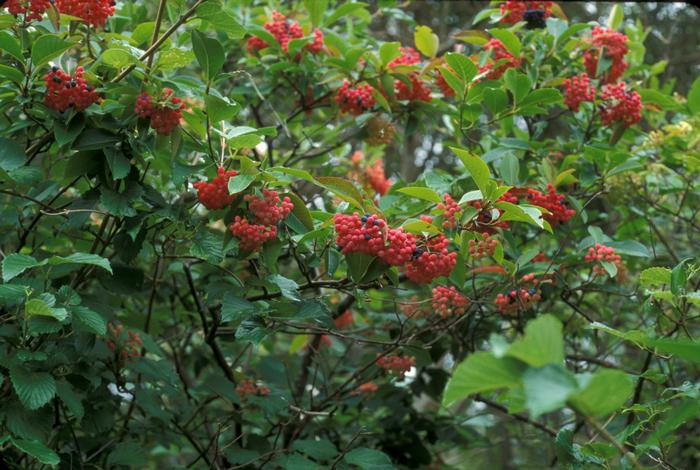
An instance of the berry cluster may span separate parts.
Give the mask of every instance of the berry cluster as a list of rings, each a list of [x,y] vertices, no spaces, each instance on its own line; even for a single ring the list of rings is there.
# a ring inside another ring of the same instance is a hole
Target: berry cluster
[[[444,203],[438,203],[437,206],[438,209],[443,211],[442,217],[445,219],[442,224],[443,228],[449,229],[453,229],[457,227],[456,214],[461,214],[461,208],[457,202],[449,195],[451,194],[445,194],[443,197]]]
[[[557,194],[553,184],[547,184],[547,192],[543,193],[535,189],[528,189],[526,198],[529,203],[546,209],[549,213],[543,214],[543,218],[553,225],[566,222],[576,214],[576,211],[566,206],[566,200],[564,195]]]
[[[415,72],[408,75],[407,80],[411,83],[407,83],[399,79],[395,79],[395,90],[396,98],[400,100],[415,101],[421,101],[430,102],[432,98],[430,90],[426,84],[419,78],[418,73]],[[420,63],[420,54],[411,47],[402,47],[400,56],[390,61],[386,68],[390,69],[402,65],[408,66]]]
[[[367,136],[364,141],[371,146],[387,145],[393,142],[396,130],[392,123],[384,120],[378,117],[373,117],[367,121]]]
[[[412,281],[418,283],[429,283],[435,278],[449,276],[455,266],[457,258],[457,253],[448,251],[449,241],[444,235],[440,234],[427,240],[422,247],[417,247],[414,252],[410,262],[406,264],[405,271],[408,278]]]
[[[551,9],[554,2],[548,1],[535,1],[509,0],[500,5],[501,21],[502,23],[511,24],[517,23],[525,19],[529,12],[541,10],[544,20],[552,15]]]
[[[499,220],[502,214],[502,210],[494,208],[489,205],[484,205],[481,200],[470,201],[468,204],[478,210],[476,217],[472,221],[467,228],[470,230],[477,230],[488,233],[494,233],[496,228],[508,228],[508,222]],[[506,199],[510,198],[507,194],[498,199],[508,202],[514,202]]]
[[[415,237],[411,234],[404,232],[403,228],[393,229],[389,228],[384,220],[373,214],[367,214],[361,217],[357,212],[351,215],[339,214],[334,215],[336,235],[336,242],[340,251],[345,254],[356,252],[364,253],[377,256],[387,264],[396,266],[404,264],[410,260],[416,249]]]
[[[343,84],[338,90],[335,99],[340,108],[341,112],[347,112],[354,115],[359,115],[375,106],[376,100],[372,94],[374,89],[371,85],[365,84],[359,85],[353,89],[346,79]]]
[[[115,11],[115,0],[54,0],[57,8],[61,13],[80,18],[84,21],[96,27],[103,27],[110,16],[114,15]]]
[[[229,228],[233,236],[239,240],[239,247],[245,251],[256,251],[265,243],[277,237],[277,223],[287,217],[293,208],[293,204],[288,196],[281,200],[278,191],[263,189],[263,199],[256,195],[247,195],[243,198],[248,204],[248,208],[252,214],[253,224],[246,217],[236,216]]]
[[[446,317],[456,315],[464,315],[469,304],[469,300],[464,296],[458,292],[454,286],[437,286],[432,289],[432,307],[435,312],[439,313],[442,317]]]
[[[230,178],[239,174],[234,170],[226,170],[222,167],[217,168],[217,176],[212,180],[208,182],[204,181],[197,182],[193,184],[198,193],[198,199],[208,210],[216,210],[224,208],[232,203],[236,196],[228,193],[228,182]]]
[[[379,356],[376,360],[376,365],[389,373],[403,379],[405,375],[415,364],[415,358],[411,356],[403,356],[394,355],[390,356]]]
[[[469,240],[468,244],[469,248],[469,255],[475,259],[480,259],[486,257],[492,257],[499,242],[494,238],[490,238],[490,235],[486,232],[482,233],[483,240],[478,241],[473,239]]]
[[[51,70],[45,77],[45,82],[47,90],[44,100],[46,106],[59,112],[63,112],[72,107],[77,111],[82,111],[100,99],[94,88],[88,84],[83,77],[84,71],[83,67],[78,67],[73,77],[54,66]]]
[[[24,21],[29,22],[35,20],[41,20],[44,13],[50,8],[52,1],[50,0],[9,0],[4,4],[9,13],[15,16],[24,15]]]
[[[115,353],[116,361],[123,363],[134,359],[140,357],[143,344],[139,334],[129,329],[125,330],[123,325],[115,325],[109,322],[108,326],[109,338],[107,341],[107,345],[110,350]]]
[[[614,264],[620,273],[622,266],[622,261],[620,255],[616,254],[615,250],[611,247],[606,246],[598,243],[594,247],[590,247],[583,260],[590,263],[608,262]],[[593,273],[596,275],[604,275],[606,272],[603,266],[599,264],[595,264],[593,267]]]
[[[371,382],[367,382],[360,385],[351,392],[352,395],[360,395],[366,398],[370,396],[375,394],[379,388],[375,383]]]
[[[541,294],[537,289],[533,288],[528,289],[520,288],[519,289],[511,291],[505,294],[499,293],[494,301],[494,303],[500,312],[504,314],[513,315],[522,310],[527,310],[535,303],[541,299]]]
[[[586,73],[583,73],[578,76],[574,76],[570,78],[565,79],[563,83],[564,91],[564,102],[569,108],[575,112],[578,112],[582,102],[594,102],[596,92],[594,87],[590,83],[590,79]]]
[[[455,92],[449,85],[445,79],[439,68],[443,68],[449,71],[454,73],[453,69],[447,65],[443,65],[442,67],[438,67],[435,72],[436,79],[436,83],[437,87],[441,90],[443,97],[447,98],[455,96]]]
[[[272,34],[279,44],[284,52],[288,52],[289,42],[294,39],[302,38],[304,34],[302,29],[298,22],[289,20],[286,16],[276,11],[272,11],[272,20],[263,25],[266,30]],[[306,45],[305,49],[314,54],[320,53],[324,46],[324,39],[322,31],[316,28],[313,32],[314,39],[312,43]],[[247,42],[247,49],[250,54],[262,49],[270,47],[268,43],[262,39],[257,37],[250,37]]]
[[[286,218],[292,210],[294,206],[289,197],[285,197],[281,200],[277,191],[264,188],[262,191],[263,197],[261,198],[253,194],[244,196],[244,200],[248,203],[248,208],[252,213],[256,222],[266,225],[274,225],[278,222]]]
[[[341,329],[349,326],[353,324],[354,318],[351,310],[347,310],[339,316],[334,320],[334,324],[337,329]]]
[[[421,80],[415,72],[407,77],[411,84],[408,84],[401,80],[397,79],[395,82],[395,92],[398,100],[417,101],[421,101],[430,102],[432,99],[431,92],[425,82]]]
[[[622,76],[628,65],[624,58],[628,51],[627,40],[627,36],[607,28],[594,27],[590,41],[591,47],[584,53],[584,65],[591,77],[599,78],[604,83],[612,83],[618,80]],[[610,67],[604,73],[601,77],[597,76],[598,61],[602,55],[611,61]]]
[[[518,67],[520,64],[520,60],[512,55],[501,41],[497,39],[491,39],[484,45],[483,49],[490,52],[493,63],[486,64],[479,69],[479,73],[487,72],[486,77],[487,79],[496,80],[500,78],[507,69],[514,67]],[[494,65],[502,61],[502,64],[494,68]]]
[[[160,97],[155,103],[152,97],[147,93],[142,93],[137,99],[135,107],[135,113],[140,117],[146,119],[150,119],[150,127],[154,129],[159,135],[168,135],[178,126],[182,117],[182,110],[186,107],[180,98],[173,96],[173,90],[169,88],[164,88]]]
[[[382,160],[376,160],[373,164],[369,165],[365,168],[365,181],[376,193],[382,196],[386,194],[392,185],[392,182],[386,178],[383,162]]]
[[[247,378],[240,381],[235,390],[239,396],[241,400],[245,400],[247,396],[266,396],[270,394],[270,389],[263,385],[258,385],[255,380]]]
[[[638,122],[641,118],[641,109],[642,105],[640,95],[636,92],[632,90],[628,90],[624,82],[620,82],[614,85],[605,85],[601,91],[601,98],[604,102],[604,106],[601,110],[601,120],[604,125],[609,125],[616,122],[621,122],[626,128]]]

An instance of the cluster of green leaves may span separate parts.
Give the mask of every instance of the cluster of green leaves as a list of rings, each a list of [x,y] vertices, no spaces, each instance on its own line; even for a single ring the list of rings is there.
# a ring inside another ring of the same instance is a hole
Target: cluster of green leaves
[[[560,7],[541,30],[499,23],[500,9],[490,7],[475,17],[473,28],[453,35],[465,48],[443,53],[447,41],[391,0],[374,5],[351,1],[311,0],[283,5],[289,21],[299,21],[305,35],[282,47],[264,26],[278,2],[241,0],[122,1],[103,32],[55,11],[28,27],[4,10],[0,16],[0,252],[0,468],[87,468],[399,468],[530,465],[626,467],[656,463],[688,469],[697,463],[697,445],[700,281],[697,257],[700,156],[700,79],[683,98],[658,79],[666,63],[644,64],[647,28],[623,19],[620,7],[612,7],[607,26],[623,30],[629,39],[627,80],[645,102],[643,123],[629,128],[601,126],[596,103],[586,103],[574,114],[562,104],[561,82],[580,72],[592,24],[570,24]],[[341,254],[333,230],[334,213],[373,213],[423,240],[443,233],[459,256],[451,275],[426,286],[408,282],[402,271],[366,254]],[[294,203],[293,212],[278,226],[278,237],[253,254],[242,250],[225,226],[247,213],[242,196],[222,210],[208,211],[199,204],[192,182],[212,178],[220,165],[239,172],[227,182],[230,194],[259,194],[262,187],[275,188]],[[79,64],[103,100],[81,113],[52,111],[43,104],[44,76],[52,64],[70,72]],[[157,135],[133,113],[137,96],[144,92],[156,95],[166,86],[187,103],[181,126],[168,136]],[[577,212],[566,224],[549,224],[546,210],[523,199],[513,204],[500,198],[511,189],[544,189],[549,182]],[[340,113],[332,98],[345,80],[373,85],[377,106],[356,117]],[[494,305],[496,294],[510,292],[529,273],[542,280],[540,302],[507,316]],[[430,311],[431,286],[452,285],[471,300],[465,315],[446,319]],[[350,154],[363,151],[363,164],[382,158],[394,182],[381,198],[367,185]],[[520,63],[493,81],[479,68],[493,59],[481,46],[497,38]],[[596,242],[616,249],[624,264],[602,263],[608,276],[594,276],[582,257]],[[416,77],[433,90],[431,102],[397,101],[394,84]],[[414,355],[417,366],[401,381],[375,366],[377,356]],[[380,40],[376,28],[379,20],[410,29],[412,44]],[[488,229],[498,244],[490,260],[473,259],[468,246]],[[440,204],[449,193],[461,207],[457,227],[445,229]],[[388,66],[410,44],[422,55],[420,65]],[[247,378],[268,386],[269,394],[241,395],[236,388]],[[397,132],[394,140],[377,146],[372,132],[377,121]],[[305,50],[315,27],[324,33],[324,51],[314,55]],[[260,37],[270,47],[248,54],[245,40]],[[354,316],[352,328],[333,322],[350,308]],[[455,94],[446,98],[435,82],[439,74]],[[483,225],[483,208],[505,226]]]

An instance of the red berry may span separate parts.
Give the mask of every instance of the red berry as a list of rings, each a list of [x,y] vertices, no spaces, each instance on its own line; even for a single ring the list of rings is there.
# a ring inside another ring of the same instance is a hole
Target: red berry
[[[513,24],[523,21],[526,10],[543,10],[545,19],[552,15],[551,9],[554,2],[548,1],[532,1],[510,0],[500,5],[501,21],[502,23]]]
[[[277,191],[266,189],[262,189],[263,198],[253,195],[248,195],[244,196],[244,200],[248,203],[248,208],[252,213],[256,222],[265,225],[274,225],[287,217],[293,208],[293,204],[290,198],[286,197],[281,201]]]
[[[583,73],[578,76],[574,76],[570,78],[565,79],[563,83],[564,91],[564,103],[571,109],[576,112],[578,111],[581,103],[584,102],[593,102],[595,99],[595,88],[590,83],[590,79],[586,73]]]
[[[496,39],[491,39],[483,47],[484,50],[490,51],[493,62],[506,61],[494,69],[494,64],[486,64],[479,69],[479,73],[488,72],[486,76],[487,79],[495,80],[499,79],[508,68],[517,67],[520,65],[520,59],[514,57],[500,40]]]
[[[628,64],[625,62],[624,57],[628,51],[627,43],[628,39],[626,35],[606,28],[594,27],[592,31],[592,36],[589,42],[591,46],[584,54],[584,65],[591,77],[598,78],[604,83],[611,83],[617,81],[622,75],[626,69]],[[602,54],[611,61],[611,65],[604,73],[602,77],[597,77],[598,61]]]
[[[222,167],[217,168],[217,176],[212,180],[208,182],[204,181],[197,182],[192,185],[197,189],[199,201],[209,210],[215,210],[223,208],[231,204],[237,195],[228,193],[228,182],[230,178],[239,174],[234,170],[227,171]]]
[[[371,85],[365,84],[359,85],[354,88],[351,87],[349,82],[346,79],[343,84],[338,90],[335,99],[340,108],[341,112],[347,112],[354,115],[358,115],[373,108],[376,104],[376,100],[372,94],[374,89]]]
[[[411,259],[405,266],[405,271],[408,278],[412,281],[418,283],[430,283],[434,279],[440,277],[446,277],[450,275],[456,263],[457,253],[448,251],[449,240],[444,235],[441,234],[429,239],[420,247],[416,248]]]
[[[83,77],[84,70],[81,66],[77,68],[74,77],[72,77],[55,66],[45,77],[45,82],[47,90],[44,101],[47,107],[62,112],[72,107],[77,111],[82,111],[95,102],[99,100],[99,96],[93,87],[87,84]]]
[[[289,20],[286,16],[277,11],[273,11],[272,16],[272,21],[267,22],[262,26],[277,40],[285,54],[288,50],[290,40],[302,38],[304,34],[302,29],[298,22]],[[304,49],[314,54],[318,54],[323,50],[324,44],[324,37],[322,31],[317,28],[313,32],[314,39],[312,43],[306,45]],[[262,39],[257,37],[250,37],[247,42],[247,49],[249,53],[254,53],[261,49],[269,47],[268,43]]]
[[[444,317],[455,315],[461,315],[465,313],[470,301],[464,296],[458,292],[454,286],[437,286],[432,289],[432,309]]]
[[[411,356],[403,356],[393,355],[391,356],[381,356],[377,357],[376,362],[377,366],[383,369],[389,373],[403,379],[405,375],[415,364],[415,357]]]
[[[181,99],[173,96],[173,90],[169,88],[164,88],[158,102],[154,104],[151,96],[144,92],[137,99],[135,107],[135,112],[139,117],[150,119],[150,127],[154,129],[158,134],[167,135],[171,133],[180,123],[182,116],[182,110],[185,106]]]
[[[244,217],[236,216],[229,228],[233,236],[239,240],[239,247],[245,251],[257,251],[262,245],[268,241],[276,239],[277,235],[277,227],[274,225],[250,224],[248,220]]]
[[[449,229],[453,229],[457,227],[456,214],[461,213],[461,208],[456,201],[455,202],[449,194],[443,195],[444,203],[438,203],[438,209],[443,210],[443,218],[446,220],[442,223],[443,228]]]
[[[640,96],[636,91],[628,90],[624,82],[620,82],[614,85],[606,85],[602,88],[601,95],[601,99],[605,102],[601,111],[601,120],[604,125],[609,125],[616,122],[621,122],[623,126],[628,127],[638,122],[641,118],[641,109],[642,105]]]
[[[382,160],[376,160],[373,164],[366,167],[365,170],[365,178],[368,185],[378,194],[382,196],[386,194],[392,185],[391,181],[386,178]]]
[[[29,22],[35,20],[41,20],[42,16],[51,6],[51,0],[8,0],[5,3],[5,7],[7,8],[9,13],[16,16],[20,15],[24,15],[24,21]]]
[[[114,15],[115,11],[115,4],[114,0],[55,0],[56,6],[59,12],[80,18],[86,22],[96,27],[103,27],[110,16]]]

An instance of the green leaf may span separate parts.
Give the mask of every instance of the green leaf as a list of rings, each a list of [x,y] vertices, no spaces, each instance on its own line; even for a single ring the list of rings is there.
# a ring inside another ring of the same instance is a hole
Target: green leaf
[[[671,291],[674,295],[678,295],[685,291],[688,279],[687,273],[684,264],[690,260],[688,259],[684,259],[679,263],[675,266],[671,272],[671,280],[670,287]]]
[[[55,35],[48,34],[40,37],[32,44],[31,52],[32,64],[35,69],[39,69],[44,65],[74,45],[72,42],[66,41]]]
[[[526,404],[530,414],[536,417],[542,414],[557,410],[565,405],[569,395],[577,389],[577,383],[575,377],[561,365],[557,364],[549,364],[541,368],[531,368],[526,371],[523,377],[523,383],[526,399]]]
[[[103,149],[110,170],[114,179],[122,179],[128,175],[131,169],[131,166],[128,158],[120,151],[113,147],[107,147]]]
[[[530,105],[547,105],[561,103],[562,101],[562,96],[559,90],[552,88],[541,88],[533,91],[524,98],[520,104],[524,107]]]
[[[5,66],[7,65],[0,64],[0,77],[4,77],[11,81],[15,82],[16,84],[21,85],[25,81],[25,77],[24,73],[17,68],[13,67]]]
[[[612,5],[612,7],[608,17],[607,27],[612,30],[617,30],[621,24],[624,18],[624,12],[621,4],[617,3]]]
[[[434,58],[437,53],[439,46],[439,39],[437,35],[433,33],[432,29],[427,26],[417,26],[414,33],[414,40],[416,48],[419,51],[425,56],[429,58]]]
[[[292,446],[293,449],[305,454],[315,459],[322,460],[329,460],[335,457],[338,453],[333,443],[326,439],[317,440],[313,439],[301,439],[299,440],[295,440]]]
[[[137,468],[142,466],[148,459],[144,451],[141,446],[134,442],[121,442],[116,444],[108,456],[107,463],[109,466],[120,465]]]
[[[0,31],[0,50],[10,55],[16,59],[21,63],[24,64],[24,58],[22,52],[22,48],[18,40],[11,34],[7,31]]]
[[[507,351],[507,355],[518,359],[534,367],[541,367],[547,364],[561,364],[564,359],[564,348],[561,322],[554,316],[546,314],[528,322],[525,328],[525,333],[523,337],[515,341]]]
[[[524,368],[519,362],[506,357],[498,358],[489,352],[476,352],[468,356],[465,361],[458,365],[447,385],[443,399],[443,406],[448,406],[456,401],[477,393],[515,386],[518,384]]]
[[[12,171],[24,165],[26,159],[26,155],[23,147],[18,142],[0,136],[0,169],[7,171]]]
[[[105,130],[96,128],[88,128],[78,138],[73,147],[76,150],[100,150],[106,147],[115,144],[121,140],[119,136]]]
[[[73,390],[73,388],[66,380],[60,380],[56,382],[57,391],[57,395],[75,417],[79,420],[84,416],[84,408],[82,404],[82,396]]]
[[[239,174],[229,179],[228,184],[228,188],[229,194],[236,194],[241,192],[248,188],[253,181],[255,181],[256,177],[250,174]]]
[[[413,197],[427,201],[436,203],[441,203],[441,199],[437,192],[429,188],[423,187],[405,187],[395,191],[401,193],[406,194]]]
[[[160,71],[169,71],[188,66],[195,58],[193,51],[174,48],[170,48],[160,52],[154,68]]]
[[[450,147],[453,152],[458,156],[474,180],[482,195],[488,194],[489,181],[491,177],[490,171],[487,164],[479,157],[467,150],[454,147]]]
[[[504,75],[504,81],[507,89],[512,92],[515,104],[521,104],[521,100],[527,96],[531,89],[532,83],[529,77],[513,68],[509,68]]]
[[[229,8],[225,8],[221,2],[210,0],[197,7],[196,11],[197,17],[208,21],[217,31],[221,31],[228,34],[233,39],[242,39],[246,33],[246,30],[230,12]]]
[[[350,2],[342,4],[330,15],[326,21],[326,25],[330,26],[340,19],[352,16],[367,16],[367,12],[366,8],[369,4],[362,2]]]
[[[298,284],[294,281],[278,274],[267,276],[267,281],[271,283],[276,285],[280,290],[282,296],[291,300],[299,301],[300,299],[298,292]]]
[[[568,39],[580,31],[591,28],[591,25],[586,23],[577,23],[570,26],[557,38],[555,42],[555,46],[557,49],[564,45]]]
[[[104,51],[100,57],[101,61],[107,65],[119,69],[135,64],[138,64],[139,60],[127,50],[122,48],[111,48]]]
[[[485,45],[489,41],[490,37],[488,34],[483,31],[479,30],[465,30],[457,33],[453,35],[454,38],[462,41],[480,46]]]
[[[696,399],[686,399],[676,404],[661,417],[660,423],[644,443],[645,446],[660,445],[662,439],[683,424],[700,416],[700,402]]]
[[[508,103],[508,97],[506,93],[499,88],[487,88],[484,90],[483,97],[484,103],[493,115],[497,115],[507,107]]]
[[[31,410],[37,409],[48,403],[54,396],[56,392],[56,384],[52,375],[46,372],[34,372],[16,367],[10,368],[10,378],[14,388],[22,404]]]
[[[377,450],[366,448],[356,448],[345,454],[344,459],[345,462],[350,465],[355,465],[364,470],[391,470],[395,468],[391,463],[391,461],[387,455]]]
[[[646,269],[640,273],[640,282],[644,287],[655,286],[670,285],[671,281],[671,269],[662,267],[653,267]]]
[[[510,31],[503,29],[495,28],[487,30],[491,35],[502,42],[506,48],[511,54],[517,58],[520,54],[522,46],[520,41],[516,35]]]
[[[107,330],[107,324],[103,317],[98,313],[84,306],[76,306],[69,309],[71,310],[73,325],[79,329],[93,333],[103,337],[106,334]]]
[[[58,256],[54,256],[48,259],[48,264],[51,265],[78,264],[85,264],[99,267],[107,271],[111,274],[113,273],[110,262],[109,260],[98,255],[87,253],[74,253],[66,257]]]
[[[198,62],[206,78],[211,81],[220,71],[225,61],[225,53],[221,44],[216,40],[208,37],[195,29],[192,33],[192,47]]]
[[[222,301],[221,314],[221,319],[222,323],[232,322],[234,329],[243,321],[247,319],[257,311],[257,307],[252,303],[243,298],[237,296],[227,291]]]
[[[34,458],[41,463],[46,465],[57,466],[60,462],[60,458],[57,453],[56,453],[41,442],[37,440],[12,439],[12,443],[16,448]]]
[[[390,62],[401,55],[400,46],[401,46],[399,42],[385,42],[380,46],[379,51],[381,62],[384,68]]]
[[[324,176],[315,178],[315,182],[320,186],[332,192],[342,199],[359,209],[364,210],[361,202],[363,199],[362,195],[352,183],[342,178],[329,176],[327,177]]]
[[[42,264],[30,255],[15,253],[5,257],[2,262],[2,277],[4,282],[7,282],[22,273],[26,270]]]
[[[625,373],[621,371],[612,369],[601,369],[592,376],[583,389],[572,395],[569,399],[571,405],[580,412],[588,416],[599,417],[605,416],[619,409],[627,400],[631,396],[634,385],[632,379]]]
[[[29,299],[25,304],[25,315],[28,319],[33,316],[41,316],[50,317],[62,322],[67,318],[67,312],[63,309],[54,309],[45,301],[39,298]]]
[[[306,8],[309,12],[309,16],[313,27],[316,27],[322,24],[324,14],[328,7],[328,0],[304,0],[304,4]]]
[[[651,341],[651,345],[661,352],[674,355],[676,357],[696,364],[700,364],[700,342],[697,342],[689,340],[682,340],[668,339],[664,338]]]
[[[466,82],[470,82],[475,77],[478,72],[478,69],[471,59],[462,54],[450,52],[445,55],[445,61],[454,71],[460,78]]]
[[[0,305],[14,305],[20,303],[28,296],[30,292],[30,288],[26,286],[20,285],[6,284],[2,284],[0,287]]]
[[[700,77],[697,77],[693,82],[688,93],[687,99],[687,103],[688,107],[692,113],[696,114],[700,114]]]
[[[206,111],[211,123],[216,123],[220,121],[228,121],[237,115],[240,110],[240,106],[237,102],[229,100],[228,98],[221,98],[211,95],[205,96]]]

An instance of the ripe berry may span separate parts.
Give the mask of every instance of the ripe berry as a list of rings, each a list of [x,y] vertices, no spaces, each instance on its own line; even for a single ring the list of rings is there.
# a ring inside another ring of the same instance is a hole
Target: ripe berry
[[[217,210],[226,207],[232,203],[236,196],[235,194],[229,194],[228,189],[228,182],[230,178],[237,175],[237,171],[233,170],[226,171],[222,166],[217,169],[217,176],[209,182],[203,181],[197,182],[192,185],[197,189],[199,201],[209,210]]]
[[[590,79],[586,73],[583,73],[578,76],[574,76],[570,78],[565,79],[563,83],[564,91],[564,103],[575,112],[578,112],[581,102],[593,102],[595,99],[595,88],[590,83]]]
[[[382,196],[386,194],[392,185],[391,181],[386,178],[382,160],[376,160],[373,164],[366,167],[365,170],[365,179],[368,185],[378,194]]]
[[[24,15],[24,19],[25,23],[35,20],[41,20],[42,16],[51,6],[51,0],[8,0],[5,5],[9,13],[15,16]]]
[[[566,222],[577,213],[576,211],[566,206],[565,196],[557,194],[553,184],[547,184],[548,193],[543,193],[535,189],[527,189],[527,202],[545,209],[551,213],[544,213],[542,217],[552,225]]]
[[[454,73],[454,71],[449,65],[443,65],[437,68],[435,72],[436,80],[436,84],[441,91],[444,98],[447,98],[455,96],[455,92],[448,84],[440,70],[441,67],[448,71]]]
[[[83,77],[84,70],[81,66],[77,68],[74,77],[72,77],[58,68],[54,66],[49,73],[45,76],[45,83],[47,90],[44,100],[46,106],[59,112],[63,112],[72,107],[77,111],[81,111],[100,99],[94,88],[87,84]]]
[[[584,65],[591,77],[598,78],[604,83],[611,83],[616,81],[622,76],[628,65],[625,61],[624,58],[628,51],[627,43],[628,39],[626,35],[606,28],[594,27],[592,31],[592,36],[589,42],[591,47],[584,53]],[[601,77],[597,77],[598,60],[603,55],[612,62],[610,66]]]
[[[457,253],[448,251],[449,240],[444,235],[440,234],[424,242],[424,246],[415,249],[412,258],[405,266],[405,271],[408,278],[412,281],[418,283],[430,283],[434,279],[440,277],[446,277],[450,275],[456,263]]]
[[[392,68],[401,65],[414,65],[420,63],[420,54],[411,47],[400,47],[401,55],[391,61],[387,64],[387,68]]]
[[[115,353],[115,357],[118,364],[122,364],[136,358],[140,357],[143,344],[139,334],[130,329],[125,330],[123,325],[115,325],[109,322],[108,327],[109,336],[108,334],[107,347]]]
[[[258,385],[254,379],[247,378],[240,381],[235,390],[241,399],[241,400],[245,400],[247,396],[266,396],[270,394],[270,389],[263,385]]]
[[[442,224],[443,228],[449,229],[453,229],[457,227],[456,214],[461,213],[461,208],[456,201],[455,202],[449,194],[443,195],[444,203],[438,203],[437,208],[443,211],[442,215],[445,220]]]
[[[445,317],[464,314],[469,304],[469,300],[464,296],[458,292],[454,286],[437,286],[432,289],[432,307],[434,311]]]
[[[142,93],[137,99],[135,107],[135,112],[139,117],[150,119],[150,127],[154,129],[158,134],[167,135],[171,133],[179,124],[182,117],[182,110],[185,106],[181,99],[173,96],[173,90],[169,88],[164,88],[161,95],[155,104],[152,97],[147,93]]]
[[[616,267],[619,273],[621,273],[623,268],[621,260],[621,256],[617,254],[613,248],[597,243],[594,247],[590,247],[587,254],[584,257],[584,261],[591,263],[595,263],[593,267],[593,271],[594,275],[604,275],[606,272],[604,267],[597,263],[602,261],[613,263]]]
[[[257,251],[262,245],[268,241],[276,239],[277,235],[277,227],[274,225],[252,224],[244,217],[236,216],[233,223],[229,227],[233,236],[239,240],[239,247],[245,251]]]
[[[601,97],[604,103],[601,109],[601,120],[604,125],[609,125],[616,122],[622,123],[624,127],[628,127],[638,122],[641,118],[641,109],[642,105],[640,96],[636,91],[628,90],[624,82],[620,82],[614,85],[606,85],[602,88]]]
[[[501,18],[500,22],[508,24],[514,24],[524,20],[529,22],[527,17],[528,11],[540,11],[539,16],[541,16],[543,20],[551,16],[551,9],[554,2],[548,1],[532,1],[510,0],[500,5]],[[531,12],[530,16],[535,16]]]
[[[244,196],[244,200],[248,203],[248,208],[253,215],[255,221],[264,225],[274,225],[288,216],[294,206],[289,197],[286,197],[281,201],[277,191],[271,190],[266,188],[262,190],[263,198],[261,198],[256,195],[248,195]]]
[[[514,57],[500,40],[496,39],[491,39],[484,45],[483,49],[490,52],[494,64],[486,64],[479,69],[479,73],[488,72],[486,76],[487,79],[495,80],[499,79],[508,68],[517,67],[520,65],[520,59]],[[505,61],[499,66],[494,68],[495,64],[500,61]]]
[[[96,27],[103,27],[110,16],[114,15],[115,11],[115,4],[114,0],[54,0],[58,11],[62,13],[80,18],[86,22]]]
[[[425,82],[418,77],[418,73],[414,72],[407,76],[410,85],[399,79],[395,80],[395,92],[397,100],[420,101],[430,102],[432,98],[430,91]],[[391,69],[397,66],[404,65],[414,65],[420,63],[420,54],[410,47],[402,47],[400,56],[394,59],[387,64],[387,68]]]
[[[500,312],[509,315],[515,315],[519,311],[525,311],[532,307],[533,304],[541,299],[541,294],[535,289],[528,289],[520,288],[504,294],[499,293],[494,301],[494,303]]]
[[[469,253],[475,260],[486,257],[492,257],[499,242],[495,239],[490,237],[489,233],[485,232],[482,234],[483,240],[478,241],[473,239],[468,242],[469,249]]]
[[[376,362],[377,366],[383,369],[389,373],[403,379],[405,375],[415,364],[415,357],[411,356],[403,356],[393,355],[391,356],[381,356],[377,357]]]
[[[273,11],[272,16],[272,20],[264,24],[263,27],[274,36],[284,52],[288,52],[289,42],[294,39],[302,38],[304,34],[302,29],[298,22],[289,20],[286,16],[277,11]],[[324,44],[323,32],[316,28],[313,32],[314,39],[312,43],[306,45],[305,49],[314,54],[318,54],[323,50]],[[247,42],[247,49],[249,53],[254,53],[261,49],[271,47],[268,43],[262,39],[257,37],[250,37]]]
[[[347,112],[354,115],[358,115],[375,107],[376,101],[372,93],[374,89],[371,85],[365,84],[359,85],[355,88],[351,88],[350,84],[346,79],[343,84],[338,90],[335,99],[340,108],[341,112]]]

